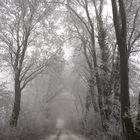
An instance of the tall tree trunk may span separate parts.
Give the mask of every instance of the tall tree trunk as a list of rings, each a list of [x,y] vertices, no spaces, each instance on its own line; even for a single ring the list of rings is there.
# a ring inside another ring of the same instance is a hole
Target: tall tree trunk
[[[85,10],[88,20],[90,27],[89,29],[88,27],[89,36],[90,34],[91,48],[92,60],[94,68],[95,75],[97,88],[98,92],[98,101],[100,113],[101,121],[103,129],[104,130],[106,129],[104,123],[105,116],[103,108],[103,96],[102,92],[101,79],[99,73],[98,65],[97,60],[96,48],[94,47],[96,46],[95,43],[95,35],[94,24],[90,16],[89,10],[88,7],[88,2],[89,1],[85,0]]]
[[[86,107],[89,111],[89,109],[91,102],[95,111],[98,111],[98,108],[95,95],[94,86],[94,67],[92,61],[90,61],[87,51],[87,49],[86,40],[82,39],[83,45],[84,53],[86,60],[87,63],[89,68],[90,73],[88,74],[90,74],[90,78],[88,80],[88,87],[89,89],[87,95],[86,103]]]
[[[94,109],[94,111],[98,112],[99,108],[98,110],[98,106],[96,100],[96,96],[94,86],[94,81],[92,73],[91,75],[92,75],[90,80],[89,78],[89,92],[92,104],[92,105]]]
[[[129,84],[128,80],[129,82],[128,75],[128,62],[127,53],[126,49],[127,47],[123,40],[120,43],[120,68],[121,84],[121,114],[122,122],[123,130],[126,130],[127,135],[128,139],[128,140],[132,140],[133,139],[133,135],[134,133],[133,134],[134,128],[133,130],[133,125],[130,114],[130,106],[129,89]],[[125,46],[126,48],[123,48]]]
[[[106,39],[107,35],[102,16],[104,3],[104,0],[100,0],[98,9],[97,6],[97,4],[95,0],[92,1],[95,9],[97,23],[98,35],[98,41],[100,48],[101,51],[101,55],[102,65],[100,66],[102,70],[101,73],[100,77],[101,85],[99,86],[102,86],[102,95],[104,99],[104,105],[103,109],[104,115],[104,119],[106,130],[107,132],[109,128],[109,126],[111,111],[112,102],[110,96],[111,98],[111,90],[109,82],[110,82],[110,78],[109,69],[108,70],[109,66],[108,59],[110,54],[109,53],[109,49],[107,45]]]
[[[135,132],[135,140],[139,140],[140,138],[140,94],[139,92],[139,96],[138,109],[138,113],[136,121]]]
[[[98,19],[98,36],[99,36],[98,40],[101,51],[101,58],[102,62],[101,69],[102,69],[100,78],[101,78],[102,94],[103,94],[104,102],[104,109],[106,125],[106,130],[110,129],[109,128],[109,124],[110,120],[112,102],[111,99],[111,89],[109,84],[110,80],[109,67],[108,59],[110,54],[109,53],[109,49],[106,42],[106,30],[104,28],[102,18],[101,16],[98,16],[97,21]]]
[[[128,69],[128,63],[127,42],[127,29],[126,16],[124,2],[123,0],[118,0],[118,5],[116,0],[111,0],[112,4],[113,15],[113,19],[115,28],[116,36],[119,50],[120,58],[120,73],[121,87],[120,91],[121,90],[120,98],[121,102],[121,113],[122,125],[124,134],[126,133],[127,140],[133,140],[134,138],[134,130],[132,120],[130,114],[130,105],[129,90],[129,86]],[[120,18],[119,19],[118,13],[120,14]],[[119,13],[118,11],[119,8]]]
[[[111,86],[113,87],[111,87],[114,94],[113,108],[112,112],[112,116],[114,119],[114,127],[115,129],[114,130],[116,134],[118,131],[118,135],[120,135],[121,127],[121,108],[120,104],[121,106],[120,99],[120,59],[118,49],[117,51],[117,55],[115,59],[115,63],[114,61],[112,71],[111,77],[111,81],[110,81],[112,85]]]
[[[21,95],[20,83],[19,78],[15,78],[15,97],[13,109],[11,118],[10,122],[10,126],[15,127],[17,126],[18,120],[20,109]]]
[[[92,47],[92,53],[93,57],[92,55],[93,58],[94,66],[96,81],[98,93],[98,101],[100,113],[102,128],[103,126],[103,131],[106,131],[106,126],[104,122],[105,118],[105,116],[103,108],[103,94],[101,93],[103,93],[102,89],[101,80],[98,69],[97,61],[97,57],[95,49],[95,39],[94,32],[93,30],[91,38],[92,45],[93,49]]]

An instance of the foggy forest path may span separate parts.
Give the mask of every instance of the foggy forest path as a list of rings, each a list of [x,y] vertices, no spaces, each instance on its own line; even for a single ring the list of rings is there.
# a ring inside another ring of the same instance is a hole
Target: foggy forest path
[[[59,131],[58,133],[50,136],[40,140],[87,140],[83,138],[81,138],[83,137],[75,134],[74,134],[69,131]]]

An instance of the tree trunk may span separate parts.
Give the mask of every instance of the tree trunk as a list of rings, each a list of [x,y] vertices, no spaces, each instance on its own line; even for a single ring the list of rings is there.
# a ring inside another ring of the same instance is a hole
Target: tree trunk
[[[135,140],[139,140],[140,138],[140,92],[139,94],[139,98],[138,109],[138,113],[136,121],[135,134]]]
[[[91,78],[89,80],[89,92],[91,99],[92,105],[94,109],[94,111],[98,112],[99,111],[98,106],[96,101],[96,97],[95,93],[94,84],[93,73],[91,73]]]
[[[133,131],[134,133],[133,125],[130,114],[130,106],[129,89],[129,84],[128,80],[129,82],[128,75],[128,61],[126,48],[127,48],[126,44],[122,41],[121,43],[120,41],[120,68],[121,84],[121,114],[122,122],[123,130],[126,130],[127,134],[127,136],[128,140],[132,140],[133,138],[133,133],[134,135]],[[122,47],[126,46],[125,47],[125,48]]]
[[[112,84],[111,87],[112,85],[112,90],[114,94],[114,99],[113,103],[112,116],[114,119],[114,128],[115,134],[116,132],[119,136],[120,135],[121,125],[121,108],[120,104],[121,106],[120,99],[120,59],[118,49],[117,51],[117,55],[115,59],[115,63],[114,61],[113,65],[111,79],[110,83]]]
[[[98,111],[98,107],[97,106],[95,94],[94,87],[94,67],[92,63],[92,60],[91,62],[87,53],[87,49],[86,40],[84,40],[82,39],[83,44],[84,48],[83,46],[84,50],[84,53],[86,60],[87,63],[89,68],[90,74],[90,78],[88,80],[88,87],[89,89],[87,95],[86,103],[86,107],[89,111],[90,104],[92,103],[93,107],[96,112]]]
[[[111,112],[111,108],[112,104],[111,100],[110,96],[111,98],[111,93],[110,89],[111,89],[109,84],[110,78],[109,71],[108,67],[109,69],[109,59],[108,61],[109,57],[110,53],[109,54],[109,49],[107,45],[106,39],[107,35],[106,30],[103,24],[102,14],[102,10],[97,11],[96,4],[93,5],[95,5],[96,13],[96,17],[98,25],[97,28],[98,26],[98,41],[101,51],[101,57],[102,63],[101,67],[102,69],[100,79],[101,77],[102,92],[104,100],[104,108],[105,118],[107,123],[106,124],[109,124]],[[100,4],[101,9],[103,9],[102,0]],[[107,125],[105,126],[108,127]]]
[[[134,130],[132,120],[130,114],[130,105],[129,90],[128,65],[128,61],[127,44],[127,23],[125,10],[124,1],[122,0],[118,0],[118,5],[116,1],[117,0],[111,0],[112,2],[113,18],[115,29],[118,46],[119,50],[120,58],[120,73],[121,87],[120,91],[121,90],[120,98],[121,102],[121,117],[122,121],[123,133],[126,135],[127,139],[128,140],[134,140]],[[118,13],[120,14],[119,16]],[[119,8],[119,11],[118,10]],[[120,19],[119,17],[120,16]]]
[[[20,109],[21,95],[20,83],[18,79],[19,78],[16,78],[15,83],[15,99],[13,109],[11,118],[10,122],[10,126],[15,127],[17,126],[18,120]]]
[[[100,112],[101,122],[103,129],[103,131],[106,131],[106,126],[104,122],[105,118],[105,116],[103,108],[103,95],[102,91],[103,93],[102,89],[101,80],[98,69],[97,61],[97,57],[95,49],[95,42],[94,29],[92,32],[91,38],[92,48],[93,46],[92,51],[92,55],[93,59],[92,57],[93,61],[95,74],[97,87],[98,93],[98,103]]]

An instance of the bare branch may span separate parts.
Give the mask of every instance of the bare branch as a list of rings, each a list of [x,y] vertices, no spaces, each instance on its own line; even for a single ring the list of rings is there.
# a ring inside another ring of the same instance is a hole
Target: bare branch
[[[133,46],[133,45],[136,41],[139,37],[139,34],[137,37],[136,36],[134,40],[136,40],[134,41],[133,42],[132,40],[133,36],[136,29],[136,22],[138,17],[139,9],[140,11],[140,6],[139,6],[136,11],[133,21],[133,25],[132,30],[128,39],[128,53],[130,53]],[[132,43],[130,42],[132,41]]]

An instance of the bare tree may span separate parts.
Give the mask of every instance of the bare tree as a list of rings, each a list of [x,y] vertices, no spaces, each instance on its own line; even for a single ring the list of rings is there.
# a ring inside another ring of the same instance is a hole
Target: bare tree
[[[109,55],[108,51],[109,51],[106,41],[106,31],[103,24],[102,13],[103,5],[102,1],[100,4],[100,8],[98,11],[97,6],[97,5],[95,1],[89,1],[86,0],[82,1],[78,0],[74,3],[68,2],[70,3],[65,4],[69,10],[71,15],[70,17],[73,24],[74,28],[72,26],[72,33],[76,33],[76,37],[81,41],[83,47],[83,51],[86,61],[88,69],[89,75],[88,83],[89,87],[90,96],[92,100],[93,107],[94,107],[96,111],[98,107],[97,107],[95,99],[95,92],[94,87],[96,84],[98,91],[98,97],[97,95],[98,101],[98,105],[100,109],[101,117],[103,122],[102,122],[104,130],[106,130],[106,125],[104,121],[106,117],[109,118],[109,115],[107,115],[110,110],[108,108],[106,112],[103,108],[105,104],[103,102],[103,97],[109,105],[109,99],[107,102],[108,97],[110,96],[110,92],[107,90],[110,90],[109,85],[108,83],[110,79],[109,78],[108,61]],[[100,68],[99,60],[97,57],[98,48],[96,47],[98,46],[96,42],[96,34],[95,25],[97,24],[98,33],[98,37],[97,37],[99,45],[101,49],[101,53],[102,57],[101,58],[102,62],[102,66]],[[96,16],[97,21],[94,20],[94,16],[91,12],[92,6],[95,8]],[[78,13],[78,7],[85,13],[84,17],[82,14]],[[102,72],[102,77],[100,74],[100,69]],[[89,5],[93,2],[94,6],[93,5]]]
[[[49,56],[48,54],[44,52],[41,56],[38,50],[37,47],[39,48],[39,39],[41,39],[41,35],[39,34],[41,30],[39,29],[40,25],[42,28],[41,22],[45,20],[42,20],[42,16],[47,17],[51,13],[47,12],[51,9],[46,9],[46,4],[43,4],[43,1],[34,0],[28,1],[30,0],[25,0],[17,1],[19,0],[11,1],[7,1],[7,0],[1,2],[1,13],[0,17],[2,21],[0,34],[1,45],[4,51],[3,59],[7,61],[7,64],[11,66],[13,70],[14,74],[14,80],[15,100],[13,110],[11,118],[10,125],[16,127],[20,110],[21,94],[22,90],[26,87],[27,84],[43,71],[50,65],[50,61],[54,58],[55,54],[50,52]],[[45,15],[48,14],[47,16]]]
[[[124,2],[123,0],[119,0],[117,3],[115,0],[112,0],[113,17],[114,25],[115,28],[117,41],[119,50],[120,58],[120,68],[121,86],[121,96],[120,94],[121,100],[121,114],[123,130],[125,132],[126,129],[126,132],[128,140],[132,140],[134,136],[134,130],[132,121],[130,115],[130,106],[129,91],[129,87],[128,70],[128,57],[127,52],[128,54],[127,45],[127,26],[126,13],[125,9]],[[119,19],[118,11],[118,7],[119,7],[120,18]],[[124,101],[125,98],[125,103]],[[117,5],[118,3],[118,6]]]

